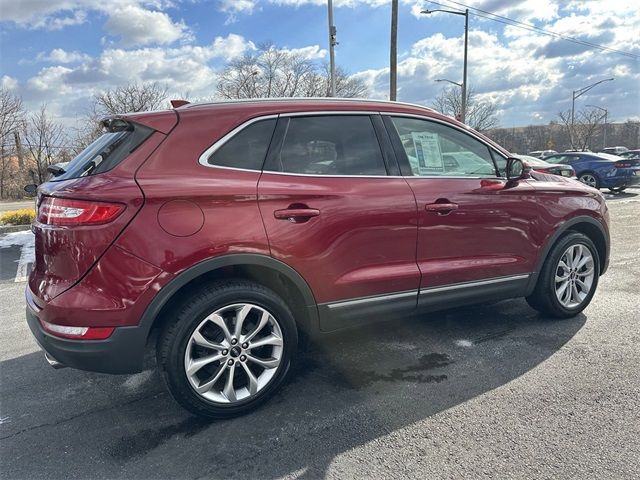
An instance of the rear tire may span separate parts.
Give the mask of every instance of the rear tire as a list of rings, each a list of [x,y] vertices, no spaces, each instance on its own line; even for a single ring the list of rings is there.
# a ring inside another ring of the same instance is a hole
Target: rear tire
[[[609,190],[613,193],[619,193],[624,191],[627,187],[610,187]]]
[[[577,232],[571,232],[561,238],[551,249],[540,273],[533,293],[526,299],[531,307],[550,317],[559,318],[567,318],[575,316],[584,310],[589,304],[597,288],[600,268],[600,263],[596,247],[592,241],[584,234]]]
[[[206,283],[199,288],[172,313],[173,318],[168,318],[159,336],[157,348],[157,359],[170,393],[179,404],[196,415],[216,419],[227,418],[243,414],[260,406],[276,393],[285,380],[298,345],[298,334],[293,315],[284,301],[272,291],[261,285],[245,280],[226,281]]]

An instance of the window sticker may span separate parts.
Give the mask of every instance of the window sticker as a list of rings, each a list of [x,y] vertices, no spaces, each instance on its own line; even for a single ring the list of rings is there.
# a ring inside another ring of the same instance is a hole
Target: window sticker
[[[438,134],[427,132],[413,132],[411,133],[420,170],[420,172],[432,172],[436,171],[440,172],[444,171],[444,165],[442,155],[440,148],[439,138]]]

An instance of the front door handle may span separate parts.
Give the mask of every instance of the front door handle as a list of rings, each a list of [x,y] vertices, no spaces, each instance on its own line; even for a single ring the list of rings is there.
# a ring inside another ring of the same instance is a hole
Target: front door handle
[[[453,211],[458,209],[458,204],[454,203],[433,203],[425,205],[425,210],[429,212],[434,212],[440,215],[445,215],[450,213]]]
[[[287,220],[293,223],[301,223],[306,221],[313,217],[319,216],[321,212],[317,209],[309,208],[288,208],[274,211],[274,217],[277,219]]]

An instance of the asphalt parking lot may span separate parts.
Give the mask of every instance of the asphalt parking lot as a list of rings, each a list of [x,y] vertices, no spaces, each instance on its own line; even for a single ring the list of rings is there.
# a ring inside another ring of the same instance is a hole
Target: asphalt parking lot
[[[426,478],[638,478],[640,460],[640,188],[608,197],[612,221],[612,254],[609,272],[602,278],[595,299],[581,316],[560,322],[542,318],[521,299],[458,309],[372,326],[330,337],[302,356],[289,383],[268,405],[246,416],[228,421],[206,422],[190,416],[171,400],[149,357],[149,370],[133,376],[110,376],[48,367],[24,322],[24,271],[30,269],[27,239],[16,246],[0,242],[0,313],[4,333],[0,336],[0,475],[4,478]]]

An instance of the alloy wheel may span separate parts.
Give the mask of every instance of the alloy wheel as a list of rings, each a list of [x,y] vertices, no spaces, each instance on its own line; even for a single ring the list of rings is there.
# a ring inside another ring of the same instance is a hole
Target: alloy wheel
[[[555,291],[558,301],[566,308],[575,308],[581,305],[582,303],[589,294],[593,284],[595,273],[595,264],[593,256],[589,248],[582,244],[575,244],[568,247],[562,255],[556,268],[555,279]]]
[[[249,399],[263,390],[275,376],[283,356],[283,334],[277,320],[270,312],[257,305],[246,303],[239,303],[222,307],[209,315],[198,325],[189,338],[185,353],[184,364],[185,372],[191,386],[199,395],[212,402],[224,404],[232,404]]]
[[[598,187],[597,186],[597,180],[595,176],[591,174],[585,174],[581,176],[580,176],[579,180],[583,183],[594,188]]]

